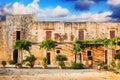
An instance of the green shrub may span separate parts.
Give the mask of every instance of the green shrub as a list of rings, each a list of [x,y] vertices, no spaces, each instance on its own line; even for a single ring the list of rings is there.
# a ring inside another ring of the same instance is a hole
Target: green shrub
[[[116,59],[120,59],[120,51],[116,53],[114,58]]]
[[[27,63],[26,66],[30,66],[32,67],[34,66],[30,63]]]
[[[10,60],[8,63],[11,65],[15,64],[15,61],[14,60]]]
[[[24,60],[30,62],[37,60],[35,59],[37,58],[33,55],[29,56],[26,56],[28,57]]]
[[[66,61],[67,59],[68,58],[64,55],[57,55],[56,57],[56,61]]]
[[[45,56],[43,59],[43,65],[47,65],[47,58]]]
[[[7,64],[6,61],[2,60],[4,61],[1,61],[2,66],[3,65],[6,65]]]
[[[117,63],[116,68],[119,69],[120,69],[120,63]]]
[[[65,65],[64,61],[60,61],[62,62],[59,62],[59,66],[65,66]]]
[[[106,70],[108,70],[108,66],[107,65],[103,65],[103,67],[102,68]]]
[[[111,66],[115,67],[116,65],[114,60],[113,59],[110,63]]]
[[[16,66],[21,66],[23,64],[19,63],[16,63]]]
[[[103,66],[104,64],[104,62],[102,61],[98,61],[97,64],[97,66]]]
[[[78,63],[72,62],[72,67],[71,65],[72,69],[84,69],[84,65],[82,63]]]
[[[115,66],[115,62],[116,61],[112,60],[109,65],[108,68],[110,70],[114,70],[114,69],[116,65]]]
[[[93,60],[93,57],[92,56],[88,56],[88,60]]]

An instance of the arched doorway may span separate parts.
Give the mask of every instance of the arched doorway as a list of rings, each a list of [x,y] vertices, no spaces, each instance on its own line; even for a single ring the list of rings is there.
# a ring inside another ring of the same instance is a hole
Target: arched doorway
[[[18,50],[14,50],[13,53],[13,59],[15,62],[16,64],[18,61]]]

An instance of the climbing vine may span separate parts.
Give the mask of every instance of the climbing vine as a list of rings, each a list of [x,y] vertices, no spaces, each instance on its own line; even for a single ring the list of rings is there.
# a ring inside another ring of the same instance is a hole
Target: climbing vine
[[[102,39],[98,38],[100,39],[90,40],[75,40],[75,44],[81,44],[77,47],[80,47],[80,50],[83,49],[91,47],[90,48],[96,47],[96,48],[100,46],[102,46],[106,47],[111,46],[112,47],[113,46],[117,46],[118,44],[119,39],[120,41],[120,37],[115,37],[111,39],[104,38],[106,39]]]

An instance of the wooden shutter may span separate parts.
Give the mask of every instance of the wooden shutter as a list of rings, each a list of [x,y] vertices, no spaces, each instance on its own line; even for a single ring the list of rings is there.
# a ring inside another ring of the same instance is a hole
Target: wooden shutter
[[[49,31],[46,31],[46,37],[47,39],[51,39],[51,33],[53,32]]]
[[[110,38],[114,38],[115,36],[115,31],[110,31]]]
[[[16,40],[16,32],[15,30],[12,34],[12,39],[14,43]]]
[[[20,33],[20,39],[24,39],[25,35],[24,30],[21,30]]]
[[[112,57],[114,60],[115,50],[115,49],[112,49]]]
[[[84,40],[84,32],[85,31],[81,30],[79,31],[79,35],[78,35],[80,40]]]

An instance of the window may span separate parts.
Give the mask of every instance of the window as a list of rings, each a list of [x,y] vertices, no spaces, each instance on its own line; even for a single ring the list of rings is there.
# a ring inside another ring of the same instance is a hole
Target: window
[[[16,31],[16,40],[20,40],[20,31]]]
[[[115,31],[113,30],[111,31],[110,32],[110,38],[114,38],[115,36]]]
[[[46,39],[51,39],[52,32],[50,31],[46,31]]]
[[[120,40],[117,44],[120,46]]]
[[[83,30],[79,30],[78,37],[80,40],[84,40],[84,31]]]
[[[116,50],[116,52],[117,54],[120,50]]]
[[[87,51],[87,56],[91,56],[91,51]]]
[[[58,48],[56,51],[57,54],[60,54],[60,50]]]

